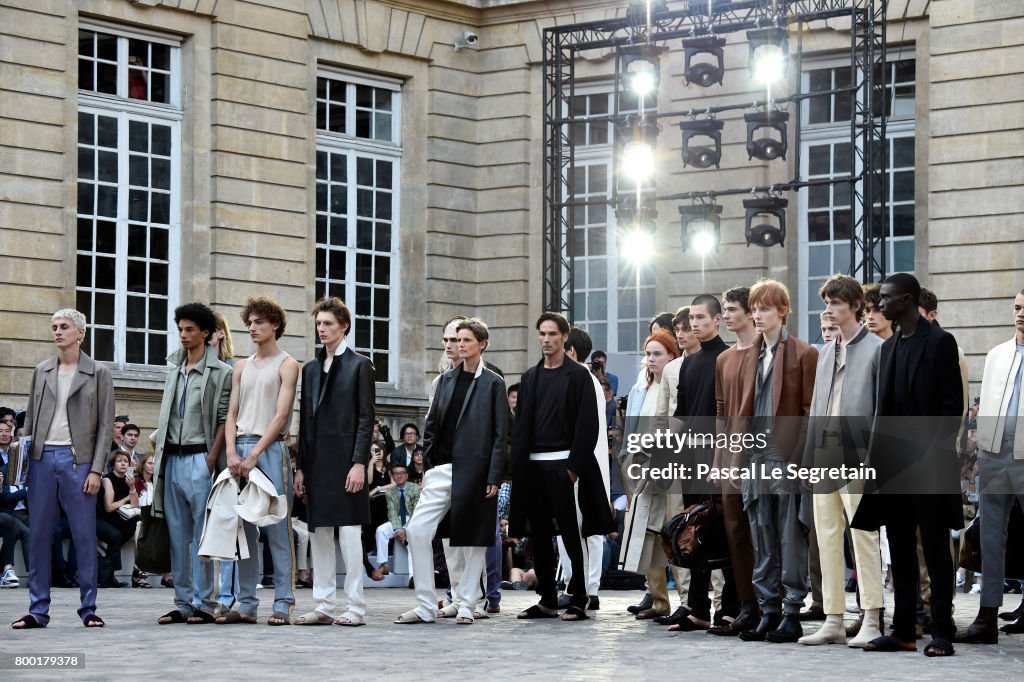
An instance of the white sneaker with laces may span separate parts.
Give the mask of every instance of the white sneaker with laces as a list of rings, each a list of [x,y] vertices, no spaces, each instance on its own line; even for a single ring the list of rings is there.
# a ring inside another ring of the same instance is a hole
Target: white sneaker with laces
[[[13,566],[9,566],[5,567],[2,577],[0,577],[0,588],[17,588],[20,584],[19,578],[15,574]]]

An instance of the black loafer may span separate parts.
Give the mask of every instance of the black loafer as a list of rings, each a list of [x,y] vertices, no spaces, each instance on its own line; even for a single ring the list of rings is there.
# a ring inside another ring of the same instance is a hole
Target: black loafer
[[[600,600],[598,595],[590,595],[589,597],[588,610],[600,610]]]
[[[658,616],[653,619],[653,623],[661,625],[670,625],[668,626],[679,624],[689,616],[690,610],[685,606],[680,605],[671,615],[665,616]]]
[[[653,606],[653,596],[648,591],[639,603],[627,607],[627,611],[631,614],[635,615],[641,611],[649,609]]]

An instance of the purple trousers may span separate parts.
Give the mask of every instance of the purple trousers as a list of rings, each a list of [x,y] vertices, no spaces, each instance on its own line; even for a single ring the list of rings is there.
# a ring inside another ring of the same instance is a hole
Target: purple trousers
[[[97,577],[96,496],[82,492],[91,467],[77,464],[70,446],[44,446],[41,459],[31,462],[28,472],[28,505],[31,512],[30,536],[31,540],[29,578],[30,614],[44,626],[49,623],[52,536],[60,518],[60,505],[64,508],[68,519],[77,557],[81,602],[78,614],[83,619],[96,611]]]

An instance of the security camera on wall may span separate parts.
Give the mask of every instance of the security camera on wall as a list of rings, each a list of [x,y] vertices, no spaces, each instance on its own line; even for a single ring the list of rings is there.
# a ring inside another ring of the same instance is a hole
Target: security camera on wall
[[[479,41],[479,36],[475,33],[469,30],[465,30],[461,38],[454,43],[453,46],[456,52],[464,48],[475,48]]]

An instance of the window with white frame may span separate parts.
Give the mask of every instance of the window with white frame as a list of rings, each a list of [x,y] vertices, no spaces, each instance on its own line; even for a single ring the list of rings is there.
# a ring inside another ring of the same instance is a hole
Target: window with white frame
[[[83,26],[79,31],[79,91],[78,124],[76,305],[91,323],[82,347],[96,359],[124,365],[165,365],[173,314],[177,299],[180,226],[180,48],[177,40],[163,36],[137,33],[104,26]]]
[[[655,309],[655,286],[653,267],[635,266],[618,256],[617,226],[613,207],[606,203],[613,195],[612,165],[614,124],[601,118],[611,114],[614,106],[613,93],[604,90],[576,95],[570,103],[571,112],[577,120],[572,124],[576,154],[570,193],[573,204],[574,321],[588,331],[596,348],[611,353],[634,353],[639,351]],[[639,110],[633,93],[623,93],[619,103],[622,112]]]
[[[849,272],[851,264],[851,243],[854,227],[861,214],[861,207],[854,205],[852,187],[847,182],[807,188],[800,190],[800,336],[813,343],[821,343],[820,315],[825,307],[817,291],[831,274]],[[910,272],[914,271],[915,97],[915,59],[899,56],[886,64],[886,94],[883,101],[888,113],[886,175],[889,197],[888,211],[889,231],[886,237],[887,272]],[[801,176],[808,179],[836,178],[860,172],[850,140],[851,100],[845,93],[810,98],[803,103],[801,121]],[[802,75],[803,92],[822,91],[849,86],[851,73],[849,66],[811,65]],[[873,207],[880,220],[880,201]],[[859,261],[864,254],[852,254]]]
[[[398,257],[397,245],[400,166],[402,152],[400,134],[400,83],[345,73],[321,71],[317,78],[316,124],[317,134],[316,169],[316,250],[315,297],[338,296],[348,303],[354,315],[348,338],[354,349],[372,358],[378,383],[395,383],[398,335],[391,322],[398,309],[397,287]]]

